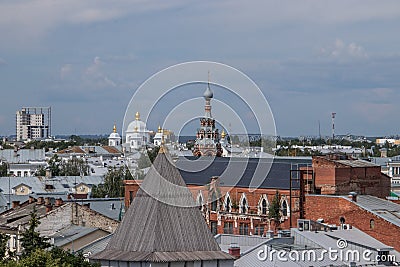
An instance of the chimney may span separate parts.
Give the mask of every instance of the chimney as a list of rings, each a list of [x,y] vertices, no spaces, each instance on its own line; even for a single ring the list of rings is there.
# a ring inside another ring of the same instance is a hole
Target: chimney
[[[40,205],[44,204],[44,198],[42,197],[38,197],[37,202],[38,205]]]
[[[233,256],[237,259],[238,258],[240,258],[240,246],[236,243],[231,243],[228,249],[229,254]]]
[[[59,198],[55,200],[55,207],[61,207],[59,206],[63,205],[63,200],[60,198]]]
[[[357,195],[359,195],[355,192],[350,192],[349,195],[349,199],[350,197],[353,202],[357,202]]]
[[[50,170],[46,170],[45,177],[47,178],[51,178],[52,176],[52,171]]]
[[[44,203],[46,206],[51,205],[50,200],[49,196],[48,198],[47,196],[44,200]]]
[[[14,209],[18,207],[19,207],[20,201],[12,201],[12,208]]]
[[[29,196],[28,203],[30,204],[35,202],[35,198],[33,196]]]
[[[52,209],[52,205],[50,204],[48,205],[46,205],[46,213],[50,212]]]
[[[82,205],[88,208],[90,208],[90,203],[86,203]]]
[[[267,233],[267,238],[274,238],[274,231],[270,230],[268,230]]]

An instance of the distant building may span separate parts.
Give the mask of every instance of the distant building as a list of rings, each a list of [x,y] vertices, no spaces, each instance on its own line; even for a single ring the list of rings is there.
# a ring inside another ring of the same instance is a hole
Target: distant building
[[[221,146],[219,142],[219,133],[216,127],[215,123],[215,119],[212,118],[211,111],[211,100],[213,97],[213,93],[210,88],[209,83],[204,93],[205,103],[205,116],[200,119],[200,127],[196,134],[196,139],[193,152],[193,156],[216,156],[220,157],[223,152]]]
[[[400,139],[386,138],[380,138],[376,139],[376,144],[383,146],[384,145],[387,143],[391,145],[400,145]]]
[[[146,127],[146,126],[145,122],[141,121],[140,118],[140,113],[136,112],[135,116],[135,120],[130,123],[129,124],[126,131],[125,150],[129,152],[133,152],[134,150],[138,150],[146,146],[150,141],[150,132]]]
[[[28,139],[38,140],[47,138],[51,136],[51,107],[24,107],[16,112],[16,135],[17,141],[30,140]]]
[[[108,145],[111,146],[117,147],[121,145],[121,138],[119,134],[117,132],[116,125],[114,125],[113,130],[113,131],[108,138]]]

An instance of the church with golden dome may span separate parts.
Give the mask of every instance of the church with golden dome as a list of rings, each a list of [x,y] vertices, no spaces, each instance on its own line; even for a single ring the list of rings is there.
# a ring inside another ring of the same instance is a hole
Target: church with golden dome
[[[138,150],[146,146],[150,141],[150,132],[146,127],[146,126],[145,122],[141,121],[139,112],[136,112],[135,116],[135,120],[130,123],[127,128],[126,132],[125,149],[129,152],[133,152],[134,150]]]

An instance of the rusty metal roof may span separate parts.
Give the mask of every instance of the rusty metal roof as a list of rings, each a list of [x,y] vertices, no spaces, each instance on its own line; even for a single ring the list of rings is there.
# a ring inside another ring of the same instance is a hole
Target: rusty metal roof
[[[153,262],[191,261],[220,259],[227,260],[233,260],[232,256],[220,250],[195,203],[191,193],[185,184],[182,177],[167,153],[159,153],[153,165],[150,169],[123,220],[110,241],[105,250],[92,256],[91,259],[106,260]]]

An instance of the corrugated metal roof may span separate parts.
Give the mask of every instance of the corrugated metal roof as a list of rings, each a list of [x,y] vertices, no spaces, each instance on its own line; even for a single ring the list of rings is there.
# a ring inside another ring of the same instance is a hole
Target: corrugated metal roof
[[[88,257],[92,255],[100,252],[104,250],[109,242],[112,236],[112,234],[110,234],[97,240],[85,246],[79,250],[84,256]]]
[[[223,259],[233,260],[233,257],[226,253],[222,252],[214,239],[193,199],[192,194],[186,186],[179,172],[172,163],[172,159],[165,153],[159,153],[154,163],[147,174],[132,204],[126,213],[123,220],[111,239],[105,250],[90,257],[94,259],[129,261],[164,262],[177,261],[189,261]]]

